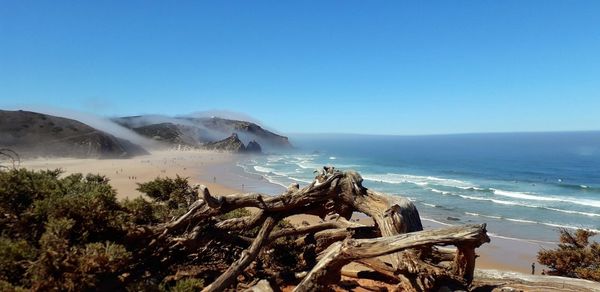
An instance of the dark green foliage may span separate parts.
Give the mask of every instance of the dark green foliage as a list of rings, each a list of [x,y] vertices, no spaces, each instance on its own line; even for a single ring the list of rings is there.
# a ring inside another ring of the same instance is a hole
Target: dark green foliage
[[[151,227],[168,221],[186,211],[190,204],[198,198],[197,188],[189,186],[187,178],[160,178],[140,185],[140,191],[146,193],[150,200],[143,197],[117,202],[115,191],[104,176],[75,174],[63,176],[61,170],[32,171],[23,169],[0,170],[0,291],[21,291],[28,289],[46,291],[108,291],[112,290],[151,291],[199,291],[203,286],[202,280],[191,278],[163,283],[164,277],[174,273],[181,266],[197,267],[203,264],[197,259],[189,260],[186,253],[181,254],[180,262],[163,263],[159,257],[155,258],[141,251],[150,242],[144,241],[143,232]],[[224,241],[211,243],[220,247],[227,245],[237,253],[224,253],[229,257],[223,267],[234,260],[242,249]],[[240,209],[221,216],[226,219],[252,215],[248,210]],[[208,223],[200,227],[203,232],[215,232]],[[210,259],[219,256],[212,254],[202,254]]]
[[[183,178],[177,175],[175,179],[169,178],[161,178],[159,177],[152,181],[144,183],[138,183],[138,190],[154,200],[165,203],[169,208],[177,211],[170,215],[175,216],[180,216],[198,197],[198,189],[189,185],[188,178]]]
[[[132,226],[131,215],[118,202],[114,191],[104,176],[74,174],[60,178],[61,170],[45,171],[31,171],[24,169],[14,169],[0,172],[0,229],[2,233],[0,237],[0,279],[11,285],[44,290],[55,288],[62,290],[77,290],[84,287],[96,289],[99,283],[110,285],[118,281],[117,275],[128,266],[130,254],[122,244],[128,226]]]
[[[189,279],[183,279],[176,282],[175,281],[175,285],[169,287],[167,286],[161,285],[160,289],[161,291],[176,292],[193,292],[200,291],[203,287],[204,289],[204,284],[203,280],[199,279],[187,278]]]
[[[589,238],[595,234],[590,231],[579,229],[573,233],[565,229],[560,229],[560,243],[558,248],[550,250],[542,250],[538,252],[538,261],[551,269],[547,272],[552,275],[557,275],[591,280],[596,281],[600,281],[600,243],[594,242],[590,243]]]
[[[74,231],[75,222],[71,219],[61,219],[52,219],[46,226],[46,231],[42,236],[40,242],[40,254],[38,258],[31,266],[29,272],[34,290],[48,290],[55,289],[71,291],[90,290],[104,290],[118,286],[120,273],[128,264],[131,259],[131,254],[121,245],[109,242],[102,243],[96,242],[72,247],[68,239]]]
[[[8,238],[0,237],[0,279],[11,283],[22,284],[27,284],[21,282],[22,276],[26,271],[30,261],[34,260],[37,256],[37,250],[26,241],[24,240],[12,240]]]
[[[22,169],[0,172],[0,210],[4,215],[0,220],[0,226],[4,236],[37,242],[44,231],[45,222],[54,218],[71,218],[77,223],[72,234],[74,242],[79,242],[104,238],[108,240],[107,236],[118,237],[122,235],[120,218],[124,215],[116,199],[115,192],[104,176],[74,174],[59,179],[60,170],[35,172]]]
[[[245,208],[239,208],[241,209],[236,209],[224,214],[220,216],[219,217],[220,220],[224,220],[249,216],[251,215],[251,212]]]
[[[166,221],[170,218],[169,215],[170,211],[168,207],[163,204],[147,200],[140,196],[132,200],[127,199],[122,202],[123,206],[129,215],[132,222],[136,224],[155,224]]]

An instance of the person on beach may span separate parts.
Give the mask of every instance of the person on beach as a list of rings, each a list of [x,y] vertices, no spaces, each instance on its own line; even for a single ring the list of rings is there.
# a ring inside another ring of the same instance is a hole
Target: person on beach
[[[532,269],[532,273],[530,274],[534,275],[535,273],[535,263],[532,263],[531,268]]]

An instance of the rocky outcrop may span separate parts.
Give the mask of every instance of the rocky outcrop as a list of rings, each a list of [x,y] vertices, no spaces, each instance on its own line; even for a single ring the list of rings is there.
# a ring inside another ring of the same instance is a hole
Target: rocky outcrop
[[[226,151],[230,152],[243,153],[260,153],[262,152],[260,144],[255,141],[250,141],[246,147],[235,132],[230,136],[220,141],[207,143],[203,145],[203,148],[211,150]]]
[[[246,152],[253,153],[261,153],[262,151],[261,147],[259,143],[253,140],[254,141],[250,141],[246,147]]]
[[[238,137],[237,133],[233,133],[232,135],[225,139],[218,141],[204,144],[204,148],[211,150],[217,150],[233,152],[245,152],[246,148],[242,141]]]
[[[4,147],[12,149],[25,156],[48,156],[90,158],[125,158],[147,153],[142,147],[91,127],[75,120],[27,111],[0,111],[0,148]]]
[[[256,124],[251,122],[236,120],[226,119],[215,117],[209,118],[187,118],[190,120],[199,123],[208,129],[221,132],[235,132],[241,135],[247,136],[253,140],[258,141],[263,145],[265,145],[276,148],[291,148],[292,146],[287,137],[279,135],[267,130]]]

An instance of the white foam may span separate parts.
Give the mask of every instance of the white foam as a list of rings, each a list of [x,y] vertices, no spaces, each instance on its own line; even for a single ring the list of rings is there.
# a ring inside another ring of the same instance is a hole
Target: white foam
[[[421,217],[421,220],[425,221],[429,221],[432,222],[446,226],[453,226],[455,225],[443,222],[438,221],[434,219],[429,218]]]
[[[363,175],[363,179],[378,182],[384,182],[392,184],[398,184],[409,183],[418,185],[423,186],[431,184],[436,185],[441,185],[451,187],[474,187],[471,183],[464,181],[459,180],[442,178],[430,176],[422,176],[405,174],[387,173],[385,174],[367,174]]]
[[[531,243],[537,243],[552,244],[556,244],[556,242],[545,241],[529,239],[524,239],[511,237],[499,235],[491,232],[486,233],[491,237],[505,239],[519,241]]]
[[[559,208],[542,207],[542,208],[550,210],[564,213],[575,214],[583,215],[593,217],[600,217],[600,214],[594,213],[583,212],[570,210],[558,209]]]
[[[472,200],[489,201],[499,204],[508,205],[521,205],[515,202],[499,200],[486,198],[469,196],[463,195],[458,195],[458,196],[463,198]]]
[[[536,224],[540,224],[540,222],[533,221],[529,220],[521,219],[505,218],[502,218],[505,220],[514,222],[525,223]]]
[[[503,220],[514,222],[530,224],[535,224],[544,225],[552,227],[564,228],[569,229],[586,229],[599,234],[600,230],[592,229],[584,227],[573,226],[556,224],[555,223],[543,222],[539,222],[531,220],[523,219],[509,218],[497,216],[487,215],[469,212],[465,212],[465,214],[475,216],[494,219]]]
[[[547,197],[536,195],[531,194],[533,193],[507,191],[491,188],[489,189],[493,191],[493,193],[496,195],[514,198],[529,200],[550,201],[563,201],[562,199],[558,198],[551,197]]]
[[[452,193],[449,192],[440,190],[432,188],[431,187],[430,191],[438,193],[445,195],[448,195]]]
[[[600,201],[597,200],[583,199],[569,198],[567,198],[563,201],[572,203],[586,206],[590,206],[598,208],[600,208]]]
[[[330,160],[334,160],[338,159],[334,156],[329,157]]]
[[[421,204],[431,207],[435,208],[439,206],[436,206],[438,205],[432,204],[421,202]]]
[[[600,201],[596,200],[586,199],[567,197],[548,197],[533,193],[508,191],[491,188],[490,189],[496,195],[515,198],[520,199],[528,200],[547,201],[561,202],[591,207],[595,207],[600,208]]]
[[[496,216],[486,215],[475,213],[469,212],[465,212],[465,214],[473,216],[489,218],[494,219],[502,219],[502,217]]]
[[[287,185],[284,183],[279,181],[275,178],[271,176],[267,175],[263,175],[264,179],[265,178],[271,183],[279,185],[285,188],[287,188]]]
[[[255,168],[253,169],[259,172],[266,173],[271,173],[275,170],[274,169],[266,167],[256,165],[252,167]]]

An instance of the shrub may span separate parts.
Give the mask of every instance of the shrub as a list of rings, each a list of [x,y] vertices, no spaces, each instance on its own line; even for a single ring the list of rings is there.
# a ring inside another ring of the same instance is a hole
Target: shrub
[[[198,189],[189,185],[188,178],[183,178],[177,175],[175,179],[169,178],[162,178],[158,177],[152,181],[144,183],[138,183],[138,187],[137,190],[145,194],[156,201],[165,203],[173,211],[171,215],[176,216],[183,214],[187,209],[198,197]]]
[[[176,282],[175,281],[175,285],[171,286],[172,287],[161,286],[161,291],[177,292],[193,292],[200,291],[203,287],[204,289],[204,284],[203,280],[199,279],[187,278],[189,279],[183,279]]]
[[[548,274],[586,279],[596,281],[600,281],[600,244],[596,242],[590,243],[589,238],[595,234],[591,231],[579,229],[573,233],[565,229],[560,229],[560,241],[558,248],[549,250],[542,250],[538,252],[538,261],[550,268]]]
[[[11,283],[20,284],[27,284],[21,282],[27,269],[28,263],[37,257],[37,250],[27,242],[24,240],[12,240],[4,237],[0,237],[0,279]]]
[[[151,230],[148,225],[161,224],[186,211],[191,203],[197,199],[198,189],[189,186],[187,178],[160,178],[141,184],[139,189],[147,194],[150,199],[142,197],[121,202],[117,201],[115,191],[105,176],[74,174],[61,177],[61,170],[34,171],[23,169],[0,170],[0,291],[48,290],[57,291],[115,290],[150,291],[197,291],[203,287],[203,281],[195,279],[186,279],[164,286],[163,279],[181,267],[193,267],[198,265],[198,259],[190,258],[186,253],[169,255],[175,260],[165,263],[160,253],[147,252],[142,249],[150,242],[144,235]],[[247,209],[239,209],[223,215],[223,220],[252,215]],[[215,243],[235,251],[224,253],[227,257],[235,257],[241,248],[225,241]],[[199,233],[213,231],[208,224],[200,226]],[[248,237],[256,233],[258,227],[248,232]],[[205,254],[208,260],[219,255]]]
[[[88,290],[93,288],[100,290],[116,286],[119,282],[118,275],[128,265],[131,255],[122,245],[107,242],[103,243],[89,243],[82,246],[71,246],[69,241],[70,233],[74,231],[75,222],[71,219],[62,218],[50,220],[46,226],[46,231],[40,239],[40,255],[30,268],[29,272],[34,290],[50,290],[54,289],[70,291]]]
[[[127,199],[122,202],[123,206],[129,215],[132,222],[136,224],[154,224],[164,222],[169,219],[169,212],[168,208],[164,205],[149,201],[148,201],[141,196],[132,200]]]

